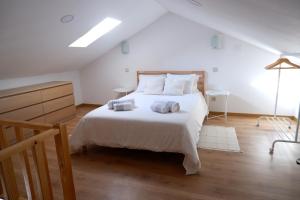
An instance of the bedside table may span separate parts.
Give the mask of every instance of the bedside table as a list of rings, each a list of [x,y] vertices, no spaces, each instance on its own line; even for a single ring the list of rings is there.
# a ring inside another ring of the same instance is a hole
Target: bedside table
[[[225,90],[207,90],[206,92],[205,90],[206,99],[208,108],[209,110],[210,97],[224,96],[225,98],[224,113],[225,114],[221,115],[209,117],[209,111],[207,115],[207,120],[210,119],[218,117],[223,117],[224,115],[226,122],[227,120],[228,104],[228,98],[230,94],[230,92]]]
[[[121,95],[125,94],[126,95],[134,90],[131,88],[116,88],[114,89],[113,90],[113,91]]]

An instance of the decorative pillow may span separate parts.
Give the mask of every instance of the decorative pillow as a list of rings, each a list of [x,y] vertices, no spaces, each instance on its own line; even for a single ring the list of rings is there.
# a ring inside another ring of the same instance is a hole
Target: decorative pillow
[[[148,79],[146,82],[144,92],[146,94],[157,95],[162,94],[164,86],[165,80],[165,78],[161,77],[160,78]]]
[[[166,78],[166,75],[139,75],[139,81],[138,86],[136,90],[136,92],[144,92],[146,85],[147,81],[150,80],[160,78]]]
[[[165,80],[165,84],[163,94],[165,95],[182,96],[184,93],[184,87],[186,83],[186,81],[182,79],[178,79],[166,78]]]
[[[167,74],[167,78],[174,79],[185,80],[184,93],[185,94],[189,94],[194,92],[195,83],[195,79],[196,75],[194,74],[179,75],[175,74]]]

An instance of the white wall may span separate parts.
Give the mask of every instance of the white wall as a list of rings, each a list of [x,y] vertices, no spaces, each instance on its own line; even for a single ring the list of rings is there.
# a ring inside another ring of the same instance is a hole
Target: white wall
[[[80,80],[80,76],[78,71],[69,71],[71,72],[58,73],[48,74],[37,76],[26,77],[10,79],[0,80],[0,90],[18,87],[35,84],[46,82],[55,81],[72,81],[74,90],[75,104],[78,105],[82,103],[81,88]]]
[[[241,41],[228,36],[224,36],[224,48],[220,50],[215,50],[210,47],[210,39],[217,31],[172,14],[167,14],[153,24],[129,39],[130,49],[130,53],[126,55],[122,55],[119,46],[108,52],[93,63],[81,70],[81,79],[83,99],[84,103],[94,103],[103,104],[110,99],[116,97],[111,89],[121,86],[131,86],[136,85],[136,70],[205,70],[207,73],[207,89],[226,89],[230,91],[231,95],[229,101],[229,112],[257,113],[272,114],[273,110],[277,74],[276,71],[268,71],[264,70],[264,66],[273,62],[278,58],[278,56]],[[290,98],[281,98],[279,104],[279,114],[294,115],[295,108],[289,104]],[[217,111],[222,110],[222,102],[220,98],[212,105],[211,109]],[[212,72],[212,67],[216,67],[220,70],[217,72]],[[131,70],[126,73],[125,70],[126,66]],[[290,74],[284,75],[288,77]]]

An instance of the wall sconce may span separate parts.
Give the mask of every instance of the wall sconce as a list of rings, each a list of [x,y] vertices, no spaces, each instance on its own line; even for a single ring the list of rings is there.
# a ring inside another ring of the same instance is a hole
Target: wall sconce
[[[128,41],[122,41],[121,44],[121,50],[122,54],[129,54],[130,50],[129,48],[129,44]]]
[[[222,49],[224,45],[223,40],[224,40],[224,36],[221,34],[216,34],[212,36],[211,39],[211,47],[214,49]]]

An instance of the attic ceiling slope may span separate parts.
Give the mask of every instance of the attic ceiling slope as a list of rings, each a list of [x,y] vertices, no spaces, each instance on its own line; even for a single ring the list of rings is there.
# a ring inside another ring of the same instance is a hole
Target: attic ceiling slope
[[[91,0],[87,1],[79,0],[66,0],[62,1],[58,0],[47,1],[33,0],[1,0],[0,3],[0,73],[0,79],[4,79],[68,71],[79,69],[97,58],[110,49],[118,45],[121,41],[130,37],[158,19],[161,16],[167,12],[160,4],[153,0]],[[106,17],[112,17],[122,21],[122,25],[102,37],[92,44],[87,48],[68,48],[68,45],[81,36]],[[60,18],[66,14],[70,14],[74,15],[74,19],[71,23],[64,24],[60,22]]]
[[[202,6],[196,6],[191,3],[190,0],[156,0],[164,7],[174,13],[191,20],[207,26],[224,33],[274,53],[279,54],[285,52],[300,52],[300,0],[214,0],[197,0]]]

